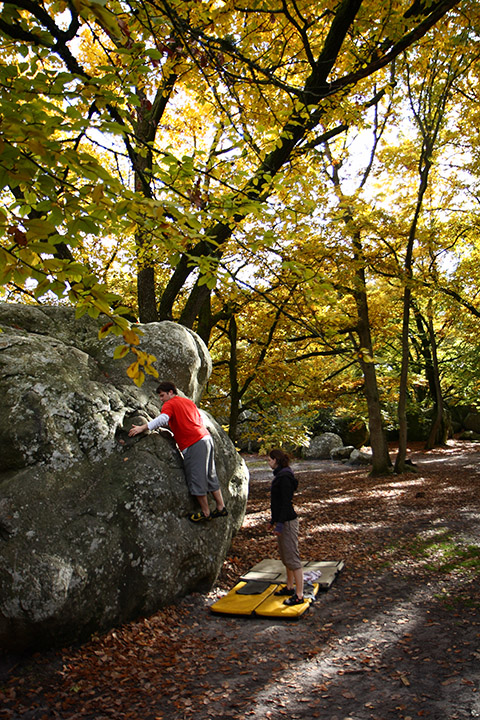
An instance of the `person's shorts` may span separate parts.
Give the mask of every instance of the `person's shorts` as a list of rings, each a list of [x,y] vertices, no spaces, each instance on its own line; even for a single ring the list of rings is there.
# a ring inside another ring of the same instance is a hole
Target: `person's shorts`
[[[201,496],[219,489],[220,487],[216,471],[214,455],[214,444],[211,435],[207,435],[183,451],[184,467],[187,485],[190,493],[195,496]]]
[[[294,571],[302,567],[298,549],[298,534],[299,524],[298,517],[294,519],[283,523],[283,529],[281,534],[277,536],[279,552],[282,563],[290,570]]]

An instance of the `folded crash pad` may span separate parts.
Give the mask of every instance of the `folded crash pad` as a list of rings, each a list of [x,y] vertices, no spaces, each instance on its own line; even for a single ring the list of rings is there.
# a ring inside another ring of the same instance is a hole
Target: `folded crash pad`
[[[257,564],[241,577],[238,583],[224,596],[210,606],[212,612],[222,614],[252,616],[250,615],[289,618],[298,618],[306,611],[314,600],[319,590],[327,590],[343,567],[343,561],[307,561],[302,563],[304,571],[304,592],[305,602],[301,604],[292,606],[284,605],[285,596],[274,595],[286,582],[286,571],[280,560],[266,559]]]

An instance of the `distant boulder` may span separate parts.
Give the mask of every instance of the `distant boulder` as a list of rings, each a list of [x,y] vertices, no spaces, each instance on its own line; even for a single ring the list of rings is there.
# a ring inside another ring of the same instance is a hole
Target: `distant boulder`
[[[323,433],[312,437],[310,440],[309,446],[305,448],[303,454],[306,459],[330,459],[332,450],[343,446],[342,438],[334,433]]]
[[[330,455],[332,460],[345,460],[350,458],[351,453],[355,450],[354,446],[350,445],[348,446],[336,447],[332,449]]]
[[[354,465],[367,465],[372,463],[373,459],[372,453],[359,450],[355,448],[350,455],[349,460],[349,464]]]

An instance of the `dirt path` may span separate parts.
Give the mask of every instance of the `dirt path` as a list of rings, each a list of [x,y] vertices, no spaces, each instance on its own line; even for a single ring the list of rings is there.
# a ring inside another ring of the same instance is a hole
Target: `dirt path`
[[[179,720],[213,718],[321,718],[325,720],[378,720],[401,719],[458,720],[480,717],[480,595],[478,587],[480,563],[480,447],[451,441],[445,451],[411,453],[418,472],[379,479],[368,478],[367,471],[324,461],[295,463],[294,468],[301,482],[297,505],[301,522],[301,551],[304,558],[320,560],[345,559],[345,568],[329,591],[321,594],[305,617],[295,622],[256,618],[228,618],[211,614],[208,606],[260,558],[276,557],[275,542],[266,531],[270,471],[254,457],[248,459],[251,470],[251,491],[244,525],[234,541],[216,588],[207,595],[195,594],[149,618],[131,624],[81,646],[22,660],[5,681],[1,717],[15,720],[129,718],[136,720]]]

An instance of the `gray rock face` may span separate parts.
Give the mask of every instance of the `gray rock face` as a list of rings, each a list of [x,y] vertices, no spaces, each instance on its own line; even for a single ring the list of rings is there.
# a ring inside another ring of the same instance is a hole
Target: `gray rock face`
[[[124,374],[133,357],[116,362],[112,357],[119,338],[97,339],[99,323],[86,317],[76,321],[71,309],[0,304],[0,544],[0,645],[7,648],[42,647],[76,640],[141,615],[148,614],[195,589],[203,590],[211,586],[219,572],[233,535],[242,523],[246,503],[248,478],[246,467],[221,427],[205,414],[206,425],[214,438],[218,476],[231,515],[196,526],[185,515],[199,507],[187,491],[180,454],[168,432],[128,438],[130,425],[154,417],[161,409],[154,391],[159,381],[149,375],[140,389]],[[198,402],[212,367],[206,346],[194,333],[171,322],[142,326],[142,347],[156,356],[160,379],[171,379],[183,393]]]
[[[350,458],[351,453],[355,450],[354,446],[348,445],[350,446],[346,446],[336,447],[332,449],[330,455],[332,460],[344,460]]]
[[[368,452],[364,452],[357,449],[352,451],[349,460],[349,464],[354,465],[367,465],[372,463],[372,454]]]
[[[312,437],[310,440],[310,444],[304,451],[304,457],[310,459],[331,459],[331,451],[335,448],[342,447],[343,445],[342,439],[334,433],[328,433],[328,432]]]

